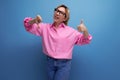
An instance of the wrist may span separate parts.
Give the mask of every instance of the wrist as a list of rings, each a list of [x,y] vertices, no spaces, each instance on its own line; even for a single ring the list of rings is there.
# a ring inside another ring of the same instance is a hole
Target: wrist
[[[89,35],[89,34],[87,30],[86,29],[83,33],[83,34],[86,39]]]
[[[33,24],[36,23],[36,19],[35,18],[31,20],[30,19],[29,24]]]

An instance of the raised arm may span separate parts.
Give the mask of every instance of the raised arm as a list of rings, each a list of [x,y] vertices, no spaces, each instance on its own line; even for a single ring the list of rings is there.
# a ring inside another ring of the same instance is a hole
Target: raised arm
[[[87,29],[85,25],[84,24],[83,20],[82,19],[79,26],[78,24],[78,31],[83,33],[84,37],[87,38],[89,34]]]
[[[31,25],[35,23],[37,23],[37,24],[43,21],[42,20],[42,19],[40,15],[37,15],[36,17],[29,21],[29,25],[30,23]]]
[[[92,38],[93,37],[89,34],[87,29],[83,22],[83,21],[82,19],[79,26],[78,24],[78,31],[82,33],[79,33],[78,38],[77,36],[76,44],[80,45],[79,44],[81,45],[88,44],[89,44]]]
[[[24,26],[25,26],[25,28],[29,32],[33,34],[40,36],[40,34],[41,32],[40,31],[41,31],[41,26],[40,26],[41,24],[40,22],[42,21],[42,19],[41,16],[38,15],[35,18],[27,17],[24,19]],[[40,24],[39,24],[40,23]]]

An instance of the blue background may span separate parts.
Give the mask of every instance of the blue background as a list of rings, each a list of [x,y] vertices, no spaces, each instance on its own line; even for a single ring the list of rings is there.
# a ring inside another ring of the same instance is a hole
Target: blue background
[[[73,27],[73,28],[77,29],[76,27],[80,22],[81,19],[84,19],[84,21],[90,33],[92,34],[93,38],[91,44],[82,46],[75,46],[73,52],[72,67],[70,76],[70,80],[120,80],[120,26],[120,0],[1,0],[0,3],[0,80],[47,80],[46,75],[46,58],[42,51],[41,38],[31,34],[25,31],[23,24],[23,19],[28,16],[33,17],[35,17],[39,13],[42,17],[44,22],[52,23],[53,19],[53,9],[57,6],[61,4],[64,4],[68,6],[70,10],[70,17],[69,26]]]

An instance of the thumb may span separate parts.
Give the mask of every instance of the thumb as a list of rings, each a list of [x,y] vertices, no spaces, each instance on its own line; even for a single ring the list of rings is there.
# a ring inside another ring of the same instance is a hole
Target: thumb
[[[42,17],[39,15],[37,15],[36,18],[38,22],[41,22],[42,21]]]

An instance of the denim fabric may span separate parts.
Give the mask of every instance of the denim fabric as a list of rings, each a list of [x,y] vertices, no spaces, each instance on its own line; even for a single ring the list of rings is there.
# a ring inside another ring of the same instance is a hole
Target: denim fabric
[[[48,76],[48,80],[68,80],[69,79],[69,75],[71,67],[71,59],[55,59],[47,56],[47,66]]]

